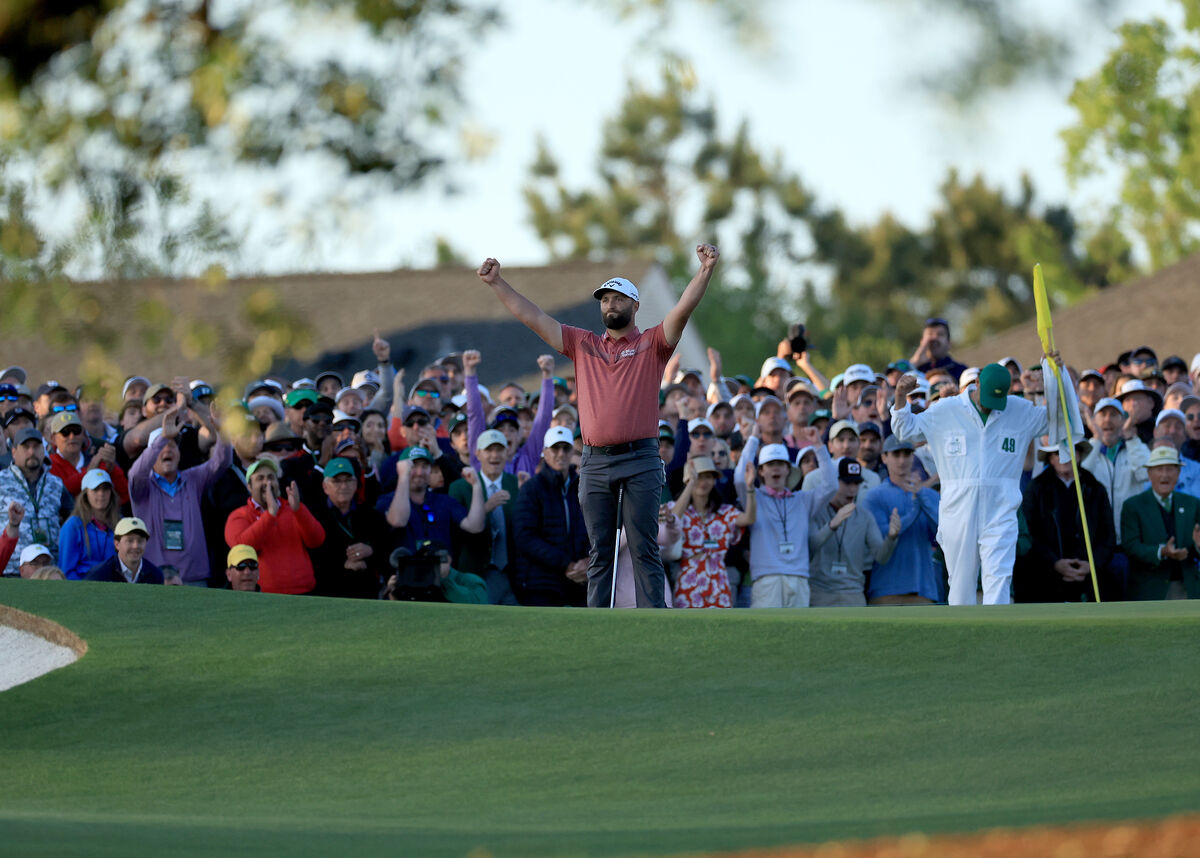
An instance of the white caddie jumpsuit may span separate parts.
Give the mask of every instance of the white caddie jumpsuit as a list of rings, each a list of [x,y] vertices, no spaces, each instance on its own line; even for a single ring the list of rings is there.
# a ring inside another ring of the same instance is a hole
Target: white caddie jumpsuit
[[[1037,406],[1022,398],[1009,396],[1005,410],[990,412],[985,424],[979,412],[968,396],[973,384],[957,396],[938,401],[926,411],[914,415],[906,401],[903,408],[891,411],[891,429],[902,440],[926,439],[941,479],[938,539],[945,555],[949,582],[949,605],[976,605],[977,582],[981,571],[985,604],[1010,604],[1011,584],[1018,534],[1017,510],[1022,500],[1020,480],[1030,442],[1048,432],[1065,436],[1065,422],[1058,419],[1057,390],[1046,398],[1053,406]],[[1078,414],[1072,387],[1067,384],[1068,413]],[[1048,389],[1054,379],[1048,364],[1043,364]],[[1057,444],[1062,437],[1050,441]]]

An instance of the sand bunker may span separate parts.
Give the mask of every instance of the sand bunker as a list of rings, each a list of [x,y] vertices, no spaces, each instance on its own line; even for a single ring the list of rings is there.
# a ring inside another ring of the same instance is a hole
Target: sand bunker
[[[87,643],[73,633],[54,622],[0,604],[0,692],[36,678],[55,669],[71,664],[87,651]]]

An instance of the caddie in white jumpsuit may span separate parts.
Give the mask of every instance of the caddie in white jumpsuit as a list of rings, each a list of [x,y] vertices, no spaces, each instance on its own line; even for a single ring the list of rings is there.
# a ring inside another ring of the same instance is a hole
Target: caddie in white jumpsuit
[[[916,385],[916,378],[905,375],[897,386],[895,401],[902,407],[891,410],[891,428],[900,441],[926,439],[941,479],[938,538],[945,556],[949,581],[949,605],[976,605],[977,580],[981,571],[985,604],[1008,604],[1018,533],[1017,511],[1022,499],[1020,481],[1029,445],[1037,437],[1049,433],[1053,445],[1067,437],[1067,421],[1061,419],[1050,363],[1043,359],[1043,369],[1047,384],[1047,406],[1038,406],[1022,398],[1008,395],[1012,379],[1007,368],[991,363],[980,371],[979,380],[959,395],[938,401],[923,413],[914,414],[907,400],[908,389]],[[1073,387],[1064,374],[1071,427],[1081,427]]]

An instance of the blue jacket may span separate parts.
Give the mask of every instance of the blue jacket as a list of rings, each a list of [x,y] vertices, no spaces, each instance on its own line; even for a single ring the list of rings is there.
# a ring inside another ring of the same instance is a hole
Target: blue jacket
[[[67,579],[83,580],[90,569],[116,555],[114,538],[110,530],[100,528],[94,522],[90,522],[85,526],[81,518],[73,515],[64,522],[59,535],[59,565]]]
[[[514,538],[518,555],[516,566],[510,570],[518,597],[526,590],[558,593],[564,596],[567,604],[582,604],[585,593],[583,585],[572,583],[565,575],[566,566],[589,555],[589,540],[578,498],[578,478],[573,470],[565,477],[543,464],[520,490],[513,516]]]
[[[942,601],[941,584],[933,562],[933,550],[938,527],[939,501],[938,494],[929,488],[920,489],[915,498],[886,478],[880,485],[866,494],[859,505],[872,514],[883,533],[887,532],[891,511],[897,508],[901,519],[901,532],[892,555],[886,563],[876,563],[871,573],[867,592],[868,600],[879,596],[914,593],[934,601]]]
[[[115,552],[112,557],[91,569],[85,576],[85,580],[121,583],[127,583],[119,567],[119,559]],[[142,566],[134,583],[143,584],[164,584],[164,578],[160,568],[143,557]]]

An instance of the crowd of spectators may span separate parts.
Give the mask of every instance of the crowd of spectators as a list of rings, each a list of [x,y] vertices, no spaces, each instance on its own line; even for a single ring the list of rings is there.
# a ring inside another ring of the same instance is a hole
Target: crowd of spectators
[[[474,349],[448,355],[421,369],[411,384],[391,366],[389,344],[375,336],[376,365],[347,379],[332,371],[300,379],[265,378],[246,385],[241,402],[223,402],[203,380],[128,378],[117,403],[52,380],[34,384],[19,365],[0,372],[0,417],[7,442],[0,457],[0,560],[5,576],[168,584],[335,597],[556,606],[584,605],[590,545],[578,499],[577,467],[582,447],[571,379],[549,354],[537,359],[538,389],[510,382],[489,389],[478,382],[482,356]],[[967,391],[981,371],[953,360],[948,322],[930,318],[914,354],[877,369],[858,362],[829,380],[786,338],[752,375],[725,375],[720,355],[709,349],[707,370],[670,363],[661,384],[658,443],[665,474],[657,537],[669,574],[667,601],[676,607],[852,606],[945,603],[948,586],[939,541],[939,474],[922,439],[901,441],[890,429],[896,386],[902,375],[917,378],[907,402],[916,413]],[[1068,369],[1063,380],[1076,388],[1086,437],[1076,448],[1077,477],[1068,448],[1036,443],[1027,451],[1012,589],[1014,601],[1079,601],[1093,598],[1093,571],[1104,600],[1200,598],[1200,353],[1189,363],[1140,345],[1099,368]],[[1057,393],[1040,368],[1003,357],[1013,394],[1040,404]],[[632,565],[623,542],[617,563],[617,605],[633,605]],[[1077,496],[1083,496],[1090,558]]]

